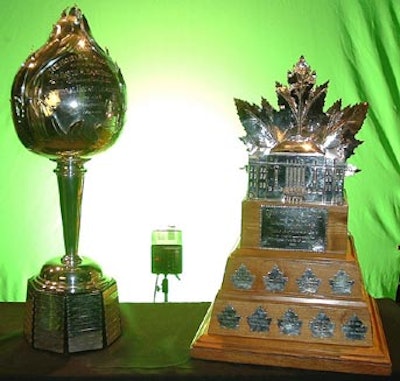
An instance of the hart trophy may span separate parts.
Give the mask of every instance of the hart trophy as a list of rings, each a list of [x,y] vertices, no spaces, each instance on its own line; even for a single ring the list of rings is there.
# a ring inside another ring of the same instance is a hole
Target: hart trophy
[[[78,256],[81,205],[85,171],[84,164],[96,153],[103,151],[115,142],[122,129],[126,107],[126,87],[119,68],[93,38],[87,20],[76,6],[65,10],[54,27],[46,44],[30,56],[19,70],[13,82],[11,100],[14,125],[19,138],[27,149],[55,161],[58,182],[65,248],[65,256],[47,261],[42,268],[40,274],[28,280],[24,333],[28,342],[35,348],[61,353],[68,353],[101,349],[113,343],[121,334],[118,294],[116,281],[103,275],[101,267],[88,258]]]

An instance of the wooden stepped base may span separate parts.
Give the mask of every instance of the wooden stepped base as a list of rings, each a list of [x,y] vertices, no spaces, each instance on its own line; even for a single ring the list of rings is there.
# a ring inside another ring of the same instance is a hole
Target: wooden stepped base
[[[192,357],[201,359],[339,372],[384,375],[391,374],[391,362],[379,313],[375,302],[365,291],[352,240],[348,238],[348,251],[343,255],[324,256],[320,253],[283,252],[274,250],[236,249],[228,259],[221,289],[209,310],[191,346]]]
[[[191,357],[199,359],[230,362],[296,368],[361,374],[384,375],[391,375],[391,363],[380,319],[378,318],[379,312],[374,301],[370,299],[370,304],[373,312],[372,325],[374,340],[374,345],[369,347],[337,345],[319,343],[315,344],[294,341],[272,340],[261,338],[250,338],[213,334],[209,334],[208,330],[213,306],[211,306],[193,342],[191,349]]]

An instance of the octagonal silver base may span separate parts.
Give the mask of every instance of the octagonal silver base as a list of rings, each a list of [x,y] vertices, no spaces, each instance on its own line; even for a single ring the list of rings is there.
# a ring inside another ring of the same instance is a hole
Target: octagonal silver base
[[[93,262],[85,258],[78,266],[71,267],[62,263],[60,259],[52,260],[44,265],[39,275],[28,280],[25,324],[24,325],[24,335],[33,348],[60,353],[68,353],[103,349],[113,343],[121,334],[121,329],[117,285],[114,279],[106,278],[102,275],[100,268]]]

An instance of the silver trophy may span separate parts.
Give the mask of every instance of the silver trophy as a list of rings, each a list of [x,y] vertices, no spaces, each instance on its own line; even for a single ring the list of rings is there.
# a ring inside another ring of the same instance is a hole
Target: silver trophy
[[[247,199],[252,200],[265,200],[271,203],[260,208],[260,247],[270,249],[322,252],[328,251],[328,223],[330,218],[327,208],[312,207],[318,205],[334,206],[346,204],[344,184],[345,177],[355,174],[359,169],[346,161],[362,142],[355,137],[365,119],[368,107],[366,102],[342,108],[341,100],[336,101],[325,113],[323,109],[328,87],[328,82],[316,87],[316,75],[302,55],[288,75],[288,86],[276,82],[276,91],[279,107],[278,111],[263,97],[260,106],[235,98],[238,115],[247,135],[241,138],[249,152],[247,169],[248,173],[248,186]],[[347,248],[346,239],[343,239],[342,252]],[[329,241],[338,241],[337,237]]]
[[[35,348],[62,353],[102,349],[115,341],[121,333],[117,286],[115,280],[104,276],[99,266],[88,258],[78,256],[81,205],[85,171],[84,164],[93,155],[106,149],[116,141],[122,129],[126,107],[126,87],[119,68],[93,39],[86,19],[78,8],[72,7],[65,10],[54,27],[46,44],[30,56],[18,71],[12,86],[11,102],[14,125],[19,138],[26,148],[57,162],[55,171],[58,180],[65,249],[65,255],[61,258],[52,259],[43,266],[40,274],[28,280],[27,293],[27,310],[24,328],[24,333],[29,343]]]

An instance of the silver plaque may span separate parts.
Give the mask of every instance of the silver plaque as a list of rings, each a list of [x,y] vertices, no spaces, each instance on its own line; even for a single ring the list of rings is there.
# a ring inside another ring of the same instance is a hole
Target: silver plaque
[[[327,209],[323,208],[292,206],[263,206],[261,209],[261,229],[260,246],[266,248],[323,252],[326,248],[326,230],[328,215]]]

